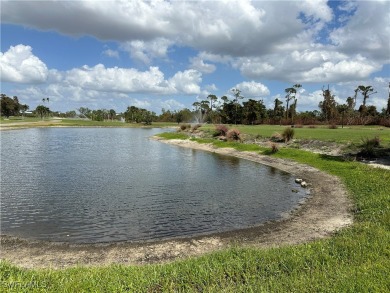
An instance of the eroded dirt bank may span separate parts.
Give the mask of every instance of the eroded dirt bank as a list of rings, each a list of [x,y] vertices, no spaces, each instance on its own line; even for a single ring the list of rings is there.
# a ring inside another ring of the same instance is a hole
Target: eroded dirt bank
[[[352,223],[351,209],[352,204],[343,186],[338,178],[324,173],[314,168],[287,160],[263,156],[250,152],[240,152],[232,149],[222,148],[214,148],[210,145],[200,144],[195,142],[178,140],[161,141],[165,143],[238,157],[274,167],[292,174],[297,177],[304,178],[309,184],[311,196],[299,208],[281,221],[267,223],[259,226],[241,230],[205,236],[148,243],[138,243],[80,244],[58,243],[20,239],[13,237],[2,235],[1,240],[1,258],[19,266],[27,268],[62,268],[80,265],[107,265],[115,263],[126,264],[140,264],[162,262],[199,255],[234,245],[261,247],[268,247],[302,243],[329,236],[335,231]]]

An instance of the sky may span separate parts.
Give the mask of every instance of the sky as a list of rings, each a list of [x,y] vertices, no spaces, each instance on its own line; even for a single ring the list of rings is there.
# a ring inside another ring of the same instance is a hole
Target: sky
[[[141,1],[137,0],[99,1],[37,1],[1,0],[1,93],[18,97],[20,102],[29,105],[31,111],[47,97],[51,111],[67,112],[86,106],[91,109],[112,109],[123,113],[130,105],[161,113],[162,109],[174,111],[186,108],[192,109],[193,102],[204,100],[210,94],[232,97],[232,88],[239,89],[244,97],[263,101],[268,108],[273,108],[275,98],[285,100],[285,89],[297,83],[303,85],[298,94],[297,111],[319,110],[318,104],[322,99],[322,88],[329,86],[338,103],[344,103],[358,85],[372,86],[377,93],[370,96],[366,104],[376,106],[379,111],[388,104],[390,75],[390,1],[252,1],[248,0],[230,1]],[[357,107],[362,103],[362,96],[358,94]]]

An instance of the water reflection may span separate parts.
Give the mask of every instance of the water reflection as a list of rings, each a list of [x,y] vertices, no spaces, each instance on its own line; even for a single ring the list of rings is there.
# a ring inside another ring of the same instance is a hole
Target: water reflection
[[[290,175],[273,168],[232,157],[166,145],[148,138],[161,130],[86,128],[75,129],[59,128],[31,129],[3,132],[1,142],[1,213],[2,233],[48,240],[79,242],[127,241],[139,241],[184,236],[237,229],[279,218],[281,214],[295,206],[304,195],[303,191],[296,193],[290,191],[297,188]]]

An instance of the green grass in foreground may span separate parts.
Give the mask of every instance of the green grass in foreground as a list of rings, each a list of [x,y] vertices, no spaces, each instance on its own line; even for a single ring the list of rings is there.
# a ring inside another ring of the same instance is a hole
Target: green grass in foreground
[[[76,268],[61,270],[31,270],[21,269],[4,262],[0,262],[0,289],[12,292],[390,292],[389,274],[390,270],[390,171],[376,169],[354,162],[346,162],[339,159],[294,149],[282,149],[273,156],[295,160],[310,165],[341,178],[349,191],[355,203],[355,222],[352,227],[342,230],[330,238],[300,245],[269,249],[233,248],[196,258],[160,265],[132,266],[114,265],[106,267]],[[215,142],[220,147],[252,148],[238,144]]]
[[[163,133],[156,135],[159,137],[165,139],[181,139],[181,140],[189,138],[188,137],[188,135],[183,133],[175,132],[166,132],[168,133]]]

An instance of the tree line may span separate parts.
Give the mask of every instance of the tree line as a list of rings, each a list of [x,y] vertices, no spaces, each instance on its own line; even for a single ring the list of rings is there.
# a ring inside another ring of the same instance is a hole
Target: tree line
[[[267,109],[262,99],[244,98],[240,89],[235,88],[231,90],[232,95],[230,99],[226,96],[218,97],[212,93],[204,100],[192,103],[193,108],[172,111],[163,109],[160,115],[146,109],[130,106],[122,113],[118,113],[113,109],[104,109],[92,110],[82,106],[77,111],[71,111],[64,113],[52,112],[49,107],[50,98],[43,98],[41,103],[31,113],[42,119],[47,116],[76,117],[84,118],[96,121],[119,120],[130,123],[139,123],[150,124],[154,122],[173,122],[180,123],[184,122],[224,124],[278,124],[282,125],[295,124],[309,125],[314,124],[339,124],[343,125],[368,124],[377,124],[390,127],[390,82],[387,107],[378,112],[375,106],[367,103],[371,95],[377,93],[372,86],[360,85],[354,90],[354,94],[347,98],[344,103],[337,103],[334,96],[329,87],[322,87],[322,100],[315,111],[296,112],[299,97],[298,93],[302,85],[296,84],[285,89],[285,101],[275,98],[272,108]],[[25,115],[29,108],[28,104],[20,104],[17,96],[11,98],[1,93],[1,115],[5,117]],[[361,103],[357,106],[360,99]]]
[[[389,95],[386,108],[383,108],[379,113],[374,105],[368,105],[367,102],[370,96],[376,93],[372,86],[359,85],[354,91],[354,95],[346,99],[345,103],[337,103],[329,87],[322,87],[322,101],[319,102],[317,110],[301,112],[297,112],[298,97],[298,93],[302,85],[297,84],[285,89],[285,101],[275,98],[273,108],[267,109],[264,104],[263,100],[246,99],[241,94],[240,89],[232,89],[232,100],[225,96],[219,98],[211,94],[205,100],[194,102],[193,105],[197,120],[203,122],[229,124],[281,124],[285,125],[292,124],[300,124],[304,125],[313,124],[346,124],[350,125],[359,124],[380,124],[390,127],[390,82],[389,84]],[[361,104],[357,108],[357,104],[359,96],[361,97]]]
[[[1,116],[8,118],[11,116],[15,116],[24,115],[24,114],[27,110],[28,112],[29,106],[25,104],[20,104],[17,95],[12,98],[11,98],[4,94],[1,94],[0,98]]]

